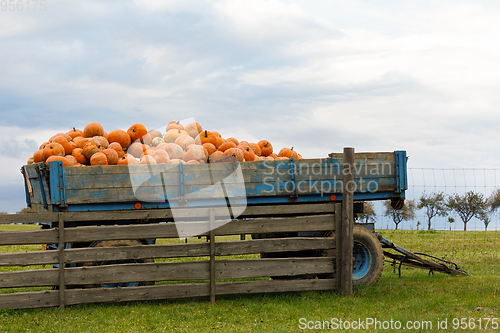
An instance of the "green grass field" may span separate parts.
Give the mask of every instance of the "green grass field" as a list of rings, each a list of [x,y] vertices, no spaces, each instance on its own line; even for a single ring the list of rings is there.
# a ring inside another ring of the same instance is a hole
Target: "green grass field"
[[[455,277],[442,274],[428,275],[427,271],[411,268],[403,268],[402,279],[395,273],[389,263],[385,264],[383,276],[377,284],[355,288],[353,297],[341,297],[335,292],[313,292],[265,295],[219,297],[215,305],[211,305],[208,299],[110,304],[100,304],[68,307],[63,312],[56,308],[29,310],[0,310],[0,332],[251,332],[265,332],[336,331],[328,328],[327,323],[362,322],[366,329],[344,331],[396,332],[398,323],[404,328],[407,323],[421,329],[406,329],[411,332],[456,331],[500,332],[491,319],[496,318],[500,327],[500,265],[500,232],[416,231],[394,231],[382,230],[382,235],[409,250],[423,252],[453,260],[470,273],[468,277]],[[0,252],[39,250],[35,247],[0,247]],[[25,226],[1,226],[0,230],[7,230],[26,228]],[[447,330],[438,329],[438,322],[447,321]],[[374,329],[376,321],[389,329]]]

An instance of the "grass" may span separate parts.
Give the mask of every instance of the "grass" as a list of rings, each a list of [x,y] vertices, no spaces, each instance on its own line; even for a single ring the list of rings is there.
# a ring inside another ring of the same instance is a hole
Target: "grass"
[[[0,332],[220,332],[297,332],[308,323],[313,329],[304,331],[334,331],[321,328],[323,322],[336,318],[345,321],[365,321],[367,317],[381,321],[399,321],[404,325],[409,321],[430,321],[432,328],[411,330],[411,332],[422,332],[437,331],[437,321],[447,320],[448,330],[453,330],[453,322],[462,318],[474,318],[477,325],[479,318],[500,318],[500,290],[499,286],[500,232],[452,231],[384,231],[384,237],[409,250],[423,252],[453,260],[470,273],[469,277],[455,277],[437,273],[433,276],[422,270],[411,268],[403,268],[401,279],[393,272],[392,267],[386,263],[382,277],[376,285],[355,287],[353,297],[341,297],[335,292],[314,292],[262,295],[218,297],[215,305],[211,305],[207,299],[109,304],[100,304],[68,307],[63,312],[56,308],[28,310],[0,310]],[[397,330],[380,330],[371,329],[358,331],[388,332]],[[495,332],[500,330],[484,329],[484,320],[482,332]]]

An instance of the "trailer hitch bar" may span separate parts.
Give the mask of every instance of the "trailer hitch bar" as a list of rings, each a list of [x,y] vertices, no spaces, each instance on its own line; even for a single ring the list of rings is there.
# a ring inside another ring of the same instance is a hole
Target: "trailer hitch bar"
[[[466,276],[469,274],[456,264],[456,263],[424,253],[416,252],[411,252],[384,238],[380,233],[375,234],[381,243],[383,248],[392,249],[402,254],[395,254],[387,251],[383,251],[385,257],[392,259],[391,263],[396,269],[397,262],[399,262],[399,267],[398,272],[400,278],[401,276],[401,267],[402,265],[429,270],[429,274],[434,274],[434,272],[439,272],[454,275],[462,275]],[[431,260],[424,258],[425,257],[430,258]]]

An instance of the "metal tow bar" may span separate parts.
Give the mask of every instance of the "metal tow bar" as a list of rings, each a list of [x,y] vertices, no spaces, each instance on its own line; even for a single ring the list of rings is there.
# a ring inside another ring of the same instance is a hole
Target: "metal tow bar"
[[[399,267],[398,272],[400,278],[401,276],[401,266],[404,265],[429,270],[429,274],[434,274],[434,272],[439,272],[454,275],[467,275],[469,274],[455,263],[447,260],[423,253],[413,252],[407,250],[384,238],[381,234],[377,233],[376,235],[382,245],[382,248],[390,248],[402,254],[396,254],[384,251],[384,256],[393,260],[391,261],[387,261],[393,263],[394,269],[399,261]],[[433,261],[423,258],[422,256],[433,259]]]

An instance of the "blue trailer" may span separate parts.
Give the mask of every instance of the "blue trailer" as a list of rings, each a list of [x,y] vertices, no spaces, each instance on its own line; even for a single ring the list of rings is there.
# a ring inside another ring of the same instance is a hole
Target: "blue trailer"
[[[343,198],[343,153],[332,153],[327,158],[315,159],[264,160],[255,162],[239,163],[234,161],[196,165],[188,164],[175,164],[75,167],[63,167],[62,162],[51,162],[48,166],[42,163],[23,166],[21,171],[24,176],[28,212],[74,212],[160,210],[206,206],[211,207],[227,207],[228,219],[246,219],[245,212],[246,207],[278,205],[282,212],[298,204],[311,203],[341,202]],[[402,208],[407,187],[407,159],[405,150],[390,152],[356,153],[354,163],[353,197],[357,208],[362,207],[362,202],[374,200],[390,200],[394,208]],[[353,277],[355,283],[375,283],[382,273],[384,255],[381,244],[374,233],[359,225],[354,227],[354,244]],[[66,227],[115,224],[131,224],[130,220],[95,220],[65,224]],[[65,247],[85,247],[114,246],[113,244],[87,243],[69,244]],[[126,241],[115,246],[155,243],[155,239]],[[154,218],[143,223],[176,223],[175,218]],[[321,234],[297,231],[294,236],[326,236]],[[290,235],[258,234],[253,238],[285,237]],[[43,228],[57,228],[57,223],[39,221]],[[196,231],[181,232],[178,228],[180,237],[196,236]],[[300,253],[286,253],[278,255],[300,256]],[[262,253],[263,257],[274,257],[274,253]],[[58,244],[49,244],[47,249],[56,249]]]

